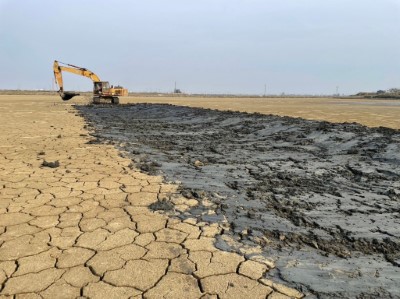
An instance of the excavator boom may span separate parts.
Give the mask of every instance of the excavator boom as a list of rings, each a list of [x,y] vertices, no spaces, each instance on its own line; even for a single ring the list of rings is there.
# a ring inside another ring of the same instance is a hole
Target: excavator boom
[[[64,92],[62,73],[62,71],[64,71],[79,75],[90,78],[93,82],[98,82],[101,80],[100,79],[96,74],[91,71],[87,69],[76,66],[70,64],[62,63],[66,66],[60,66],[59,62],[58,61],[54,61],[53,68],[56,84],[60,87],[58,92],[64,101],[68,100],[77,95],[79,95],[79,93],[71,92]]]
[[[56,81],[56,82],[62,91],[63,90],[63,86],[62,71],[64,71],[79,75],[90,78],[93,82],[99,82],[101,81],[99,77],[96,74],[89,70],[85,68],[83,68],[69,64],[64,64],[67,66],[60,66],[58,61],[54,61],[53,68],[54,73]]]

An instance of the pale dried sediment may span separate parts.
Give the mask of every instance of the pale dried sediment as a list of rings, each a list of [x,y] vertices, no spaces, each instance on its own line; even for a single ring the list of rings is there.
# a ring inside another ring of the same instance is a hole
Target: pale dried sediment
[[[169,298],[219,298],[267,297],[276,291],[276,295],[301,296],[299,292],[259,279],[269,267],[256,261],[248,261],[234,253],[222,252],[214,247],[214,236],[220,232],[218,227],[199,226],[195,220],[183,222],[149,210],[148,206],[166,194],[176,192],[176,186],[163,184],[161,177],[151,177],[130,169],[130,159],[123,158],[113,146],[92,143],[82,119],[70,105],[62,103],[57,97],[13,96],[0,96],[1,135],[0,142],[0,295],[8,296],[19,295],[29,298],[53,298],[63,296],[67,298],[83,296],[91,298],[154,298],[162,296]],[[45,161],[50,162],[59,161],[59,167],[45,167],[41,164]],[[177,204],[186,205],[194,204],[181,202],[176,198]]]

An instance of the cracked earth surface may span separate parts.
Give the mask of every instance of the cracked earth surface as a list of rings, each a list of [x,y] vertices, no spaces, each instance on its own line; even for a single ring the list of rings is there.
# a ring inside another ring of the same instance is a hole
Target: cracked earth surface
[[[214,246],[215,237],[220,228],[197,222],[193,219],[179,220],[150,210],[148,206],[168,195],[177,193],[177,185],[164,184],[161,177],[146,175],[130,167],[131,160],[125,158],[111,145],[92,144],[83,120],[72,106],[61,103],[57,97],[29,96],[0,96],[1,133],[0,138],[0,298],[253,298],[300,298],[304,295],[295,290],[273,282],[265,278],[265,273],[275,266],[262,256],[253,255],[249,260],[235,253],[221,251]],[[182,197],[179,204],[189,207],[195,203]]]

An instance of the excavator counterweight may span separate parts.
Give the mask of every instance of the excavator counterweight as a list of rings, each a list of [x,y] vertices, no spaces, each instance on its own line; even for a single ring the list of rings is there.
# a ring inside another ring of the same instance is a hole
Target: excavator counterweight
[[[68,92],[64,91],[62,73],[64,71],[79,75],[90,78],[94,82],[93,93],[93,103],[100,103],[101,99],[110,100],[114,104],[119,104],[119,96],[128,96],[128,90],[124,88],[119,86],[115,87],[109,85],[109,82],[105,81],[101,81],[99,77],[94,73],[88,69],[69,64],[54,61],[53,68],[56,83],[59,87],[58,93],[61,97],[63,101],[67,101],[76,96],[80,93],[72,92]]]

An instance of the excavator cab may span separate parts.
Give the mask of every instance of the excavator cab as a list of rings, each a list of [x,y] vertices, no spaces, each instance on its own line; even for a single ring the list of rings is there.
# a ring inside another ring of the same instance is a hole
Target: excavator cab
[[[95,104],[99,104],[101,99],[111,100],[111,103],[115,104],[119,104],[119,99],[113,87],[110,88],[109,82],[105,81],[97,81],[99,82],[94,82],[93,97],[93,103]]]
[[[109,86],[109,82],[105,81],[100,81],[98,82],[94,82],[94,85],[93,94],[98,96],[103,95],[108,95],[110,87]]]

